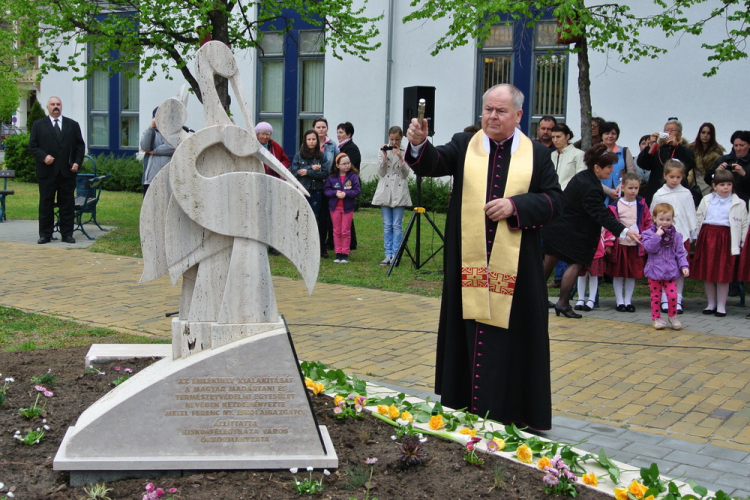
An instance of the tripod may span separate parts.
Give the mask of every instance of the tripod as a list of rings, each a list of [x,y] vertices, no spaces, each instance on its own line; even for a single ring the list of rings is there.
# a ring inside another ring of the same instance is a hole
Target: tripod
[[[421,205],[421,190],[422,176],[417,176],[416,184],[417,202],[410,220],[396,255],[390,265],[387,274],[389,277],[395,266],[399,264],[405,250],[417,270],[426,265],[444,246],[443,244],[422,262],[421,259],[421,217],[424,216],[444,243],[444,236],[426,211]],[[413,256],[407,246],[409,237],[413,228],[416,224],[416,235],[415,252]]]

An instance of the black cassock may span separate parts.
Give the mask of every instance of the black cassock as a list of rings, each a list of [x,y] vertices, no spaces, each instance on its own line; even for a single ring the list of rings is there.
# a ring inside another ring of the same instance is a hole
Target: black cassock
[[[520,258],[508,330],[463,319],[461,287],[461,208],[465,154],[473,134],[459,133],[445,146],[434,147],[428,142],[422,148],[416,160],[407,152],[406,159],[416,174],[430,177],[453,176],[454,184],[448,211],[445,234],[444,284],[438,333],[436,368],[436,392],[441,395],[442,404],[457,409],[466,408],[472,413],[504,423],[515,423],[542,430],[551,428],[550,360],[546,279],[543,270],[539,230],[561,212],[563,197],[548,148],[539,143],[533,143],[533,171],[528,193],[511,197],[517,212],[508,222],[512,228],[522,230]],[[487,200],[503,197],[507,176],[512,139],[502,144],[490,143]],[[488,254],[495,245],[495,251],[503,250],[494,241],[496,225],[485,216]]]

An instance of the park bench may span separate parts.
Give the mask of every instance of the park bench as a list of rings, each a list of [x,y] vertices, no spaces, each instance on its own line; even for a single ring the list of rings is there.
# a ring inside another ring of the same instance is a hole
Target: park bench
[[[103,231],[107,231],[96,221],[96,215],[97,205],[100,198],[104,183],[107,179],[111,178],[111,174],[97,176],[94,174],[78,174],[76,178],[77,187],[76,190],[74,220],[74,231],[80,231],[90,240],[95,240],[85,230],[83,225],[89,223],[93,223]],[[54,230],[59,232],[59,206],[56,205],[55,217],[56,219]],[[86,215],[88,219],[83,220]]]
[[[15,194],[14,190],[8,190],[7,185],[8,179],[12,179],[15,178],[15,170],[0,170],[0,176],[3,180],[3,187],[0,191],[0,223],[7,220],[6,211],[6,197]]]

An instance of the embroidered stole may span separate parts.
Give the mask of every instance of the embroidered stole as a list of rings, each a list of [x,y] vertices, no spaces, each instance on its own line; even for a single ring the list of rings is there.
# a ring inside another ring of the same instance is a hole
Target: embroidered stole
[[[489,156],[483,145],[484,132],[480,131],[474,135],[469,144],[465,159],[461,214],[462,241],[461,272],[463,319],[474,319],[479,322],[508,329],[510,313],[518,268],[522,235],[521,230],[510,230],[506,219],[498,222],[491,256],[487,258],[486,225],[486,216],[483,208],[486,203]],[[528,192],[533,168],[533,147],[530,139],[516,129],[519,135],[518,148],[512,154],[503,198],[507,198]]]

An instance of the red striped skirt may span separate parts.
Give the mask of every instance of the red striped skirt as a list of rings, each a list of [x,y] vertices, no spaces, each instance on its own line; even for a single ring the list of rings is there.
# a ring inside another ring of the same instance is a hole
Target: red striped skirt
[[[695,253],[690,268],[690,277],[699,280],[722,283],[732,283],[735,278],[735,268],[737,256],[731,256],[731,234],[729,226],[721,226],[705,224],[701,228],[698,236]]]
[[[579,272],[578,276],[585,276],[587,272],[590,273],[591,276],[602,277],[606,271],[607,262],[605,257],[594,258],[590,267],[583,266]]]
[[[613,277],[634,278],[644,278],[643,270],[645,263],[644,257],[639,255],[639,246],[616,245],[616,262],[607,262],[607,274]]]

